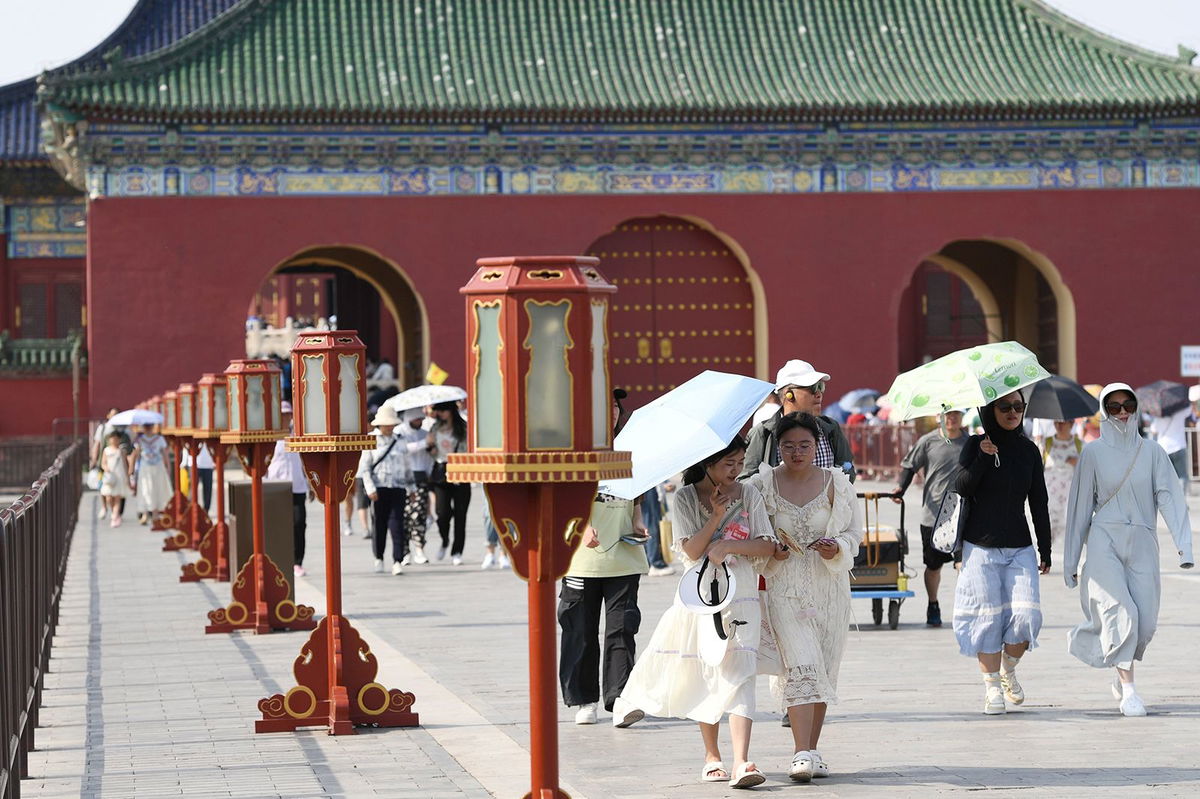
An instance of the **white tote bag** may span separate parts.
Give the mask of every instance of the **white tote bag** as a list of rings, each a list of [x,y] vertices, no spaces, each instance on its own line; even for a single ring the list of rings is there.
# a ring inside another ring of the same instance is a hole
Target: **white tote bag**
[[[946,495],[942,501],[934,527],[931,539],[932,547],[939,552],[950,554],[958,551],[961,546],[961,533],[968,513],[967,500],[951,490]]]

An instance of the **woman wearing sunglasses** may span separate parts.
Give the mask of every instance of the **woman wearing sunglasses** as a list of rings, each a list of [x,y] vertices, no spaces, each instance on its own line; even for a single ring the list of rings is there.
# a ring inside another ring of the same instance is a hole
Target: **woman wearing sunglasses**
[[[1145,716],[1147,711],[1134,686],[1134,660],[1141,660],[1156,628],[1160,597],[1159,551],[1156,516],[1160,512],[1173,536],[1182,568],[1193,567],[1191,531],[1186,502],[1170,459],[1161,446],[1143,439],[1138,430],[1138,404],[1136,395],[1126,383],[1112,383],[1100,393],[1101,437],[1083,447],[1068,500],[1064,576],[1068,588],[1079,585],[1084,621],[1069,633],[1069,650],[1075,657],[1095,668],[1115,669],[1112,690],[1123,716]],[[1085,545],[1088,553],[1080,573],[1078,566]]]
[[[739,436],[721,451],[686,469],[672,508],[674,547],[688,568],[706,557],[714,568],[725,562],[736,579],[734,599],[722,613],[722,627],[729,632],[724,656],[716,667],[708,665],[701,656],[701,625],[714,626],[713,617],[689,612],[678,597],[661,618],[643,655],[638,659],[613,709],[615,726],[625,727],[646,715],[691,719],[698,722],[705,752],[700,778],[704,782],[729,782],[732,788],[750,788],[765,781],[765,776],[748,757],[755,693],[759,643],[762,628],[756,577],[776,551],[776,540],[759,490],[736,480],[744,465],[745,443]],[[728,713],[734,749],[732,772],[722,762],[718,743],[719,723]]]
[[[1026,698],[1014,672],[1023,653],[1035,647],[1042,622],[1038,574],[1048,573],[1051,561],[1051,533],[1041,452],[1023,433],[1022,419],[1026,407],[1022,393],[1015,390],[979,410],[985,433],[969,438],[959,459],[963,470],[956,479],[956,491],[968,501],[967,516],[962,528],[962,569],[955,592],[954,630],[962,655],[977,657],[985,686],[984,714],[993,715],[1006,713],[1006,701],[1018,706]],[[1036,555],[1024,512],[1027,499],[1036,531],[1037,551]]]

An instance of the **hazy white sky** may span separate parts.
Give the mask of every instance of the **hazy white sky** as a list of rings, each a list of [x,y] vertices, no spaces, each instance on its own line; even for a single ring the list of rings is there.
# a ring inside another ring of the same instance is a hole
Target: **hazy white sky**
[[[89,50],[119,25],[134,5],[136,0],[0,0],[0,85],[5,85],[67,62]],[[1182,43],[1200,52],[1200,0],[1045,0],[1051,5],[1102,31],[1148,48],[1172,55],[1176,54],[1176,45]]]

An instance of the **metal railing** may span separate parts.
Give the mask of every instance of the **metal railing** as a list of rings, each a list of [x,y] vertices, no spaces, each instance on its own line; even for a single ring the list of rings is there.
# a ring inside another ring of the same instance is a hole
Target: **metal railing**
[[[49,666],[50,649],[56,626],[69,545],[78,515],[87,450],[82,442],[76,442],[61,452],[18,501],[0,511],[0,799],[19,799],[20,781],[28,772],[28,752],[34,749],[34,737],[45,674]]]
[[[850,444],[856,470],[861,474],[872,479],[884,480],[895,479],[899,474],[901,461],[920,436],[914,424],[905,423],[898,425],[843,425],[842,429]]]
[[[0,372],[72,372],[75,357],[79,360],[80,370],[86,370],[86,355],[81,336],[76,333],[62,339],[18,339],[10,338],[6,330],[0,333]]]
[[[65,443],[62,439],[39,438],[0,439],[0,489],[8,489],[15,493],[22,493],[37,480],[45,469],[63,449]]]

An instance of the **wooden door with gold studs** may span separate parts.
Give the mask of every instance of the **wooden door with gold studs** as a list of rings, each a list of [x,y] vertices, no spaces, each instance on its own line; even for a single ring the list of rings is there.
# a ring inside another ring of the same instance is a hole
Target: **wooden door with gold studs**
[[[716,235],[687,221],[666,215],[628,220],[595,242],[586,253],[601,258],[600,269],[618,288],[610,316],[610,364],[613,386],[626,389],[630,396],[624,405],[633,410],[707,369],[755,375],[753,292],[741,262]]]

